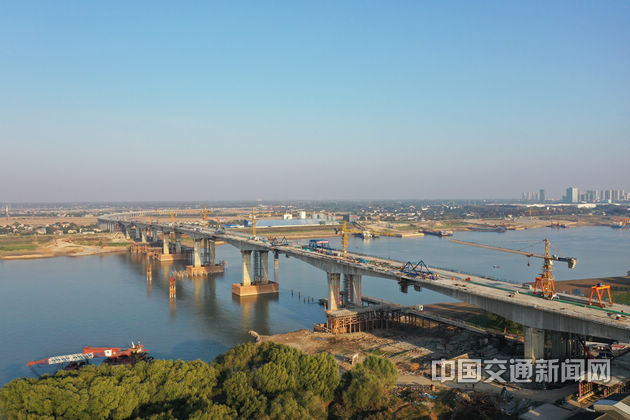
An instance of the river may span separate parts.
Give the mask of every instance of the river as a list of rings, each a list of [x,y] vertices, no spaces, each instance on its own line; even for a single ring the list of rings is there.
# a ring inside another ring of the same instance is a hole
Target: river
[[[55,355],[80,352],[84,345],[125,347],[133,340],[141,340],[155,358],[201,359],[209,361],[232,346],[253,339],[247,334],[250,329],[266,335],[306,328],[324,320],[323,308],[315,302],[326,295],[327,286],[325,273],[302,262],[281,256],[277,274],[280,287],[279,295],[239,299],[231,294],[231,284],[240,281],[240,252],[226,244],[217,248],[217,259],[228,261],[226,273],[202,279],[178,281],[176,302],[169,302],[169,271],[182,265],[162,265],[154,269],[152,282],[146,282],[146,262],[127,254],[79,257],[64,257],[35,260],[0,261],[0,385],[20,376],[31,376],[51,371],[43,366],[34,371],[25,366],[28,361]],[[603,227],[581,227],[557,230],[546,228],[502,233],[456,232],[454,238],[542,253],[542,238],[551,239],[552,253],[578,258],[578,266],[573,271],[560,262],[554,266],[557,280],[624,275],[630,270],[630,232]],[[450,243],[447,239],[428,236],[420,238],[379,238],[366,241],[350,237],[349,250],[414,262],[423,260],[429,265],[520,283],[532,280],[541,270],[542,260],[516,255]],[[389,280],[363,277],[363,293],[403,304],[446,302],[452,299],[428,290],[401,293],[397,283]],[[336,238],[330,242],[340,248],[340,240]]]

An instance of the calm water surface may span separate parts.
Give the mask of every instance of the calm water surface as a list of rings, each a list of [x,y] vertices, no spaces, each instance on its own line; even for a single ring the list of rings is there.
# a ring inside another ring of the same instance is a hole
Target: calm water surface
[[[46,372],[42,367],[35,372],[26,367],[26,362],[54,355],[80,352],[83,346],[127,346],[131,340],[141,340],[155,357],[210,360],[234,345],[252,340],[247,331],[254,330],[262,334],[271,334],[306,328],[324,320],[323,308],[317,304],[304,302],[304,295],[317,299],[326,296],[326,278],[324,272],[291,258],[281,257],[278,275],[281,290],[278,295],[239,299],[231,295],[231,284],[240,281],[240,252],[228,245],[217,248],[217,258],[227,260],[229,269],[224,273],[204,279],[178,281],[176,303],[169,302],[168,271],[181,265],[162,265],[154,269],[152,282],[147,284],[145,259],[135,259],[129,254],[0,262],[0,385],[15,378]],[[564,230],[539,229],[504,233],[456,232],[455,238],[518,249],[541,252],[543,238],[551,239],[553,254],[578,257],[578,268],[569,271],[565,264],[555,265],[556,278],[560,280],[626,274],[630,267],[630,231],[613,230],[607,227],[586,227]],[[532,280],[540,271],[542,261],[525,257],[455,244],[436,237],[427,236],[423,238],[380,238],[367,241],[351,237],[349,246],[351,250],[416,262],[421,259],[430,265],[521,283]],[[388,280],[363,277],[363,293],[403,304],[444,302],[452,299],[430,291],[400,293],[397,283]],[[340,247],[340,239],[331,240],[333,246]]]

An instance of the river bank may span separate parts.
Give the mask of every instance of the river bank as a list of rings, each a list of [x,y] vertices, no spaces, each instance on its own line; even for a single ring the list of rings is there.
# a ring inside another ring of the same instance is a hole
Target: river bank
[[[15,260],[49,258],[64,256],[82,256],[114,253],[127,251],[128,247],[132,242],[126,239],[119,233],[88,235],[79,234],[73,235],[40,235],[16,237],[6,237],[0,238],[0,260]]]

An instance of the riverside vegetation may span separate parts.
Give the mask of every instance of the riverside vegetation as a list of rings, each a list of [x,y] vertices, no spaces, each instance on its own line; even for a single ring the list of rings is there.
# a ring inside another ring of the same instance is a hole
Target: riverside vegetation
[[[406,403],[392,391],[398,373],[391,361],[371,356],[341,376],[334,357],[324,352],[310,356],[292,347],[268,342],[259,345],[251,343],[240,345],[219,356],[212,363],[159,360],[148,363],[140,362],[133,366],[92,365],[77,371],[61,371],[56,374],[39,378],[24,378],[14,380],[0,389],[0,418],[18,419],[45,418],[85,419],[89,418],[116,419],[148,418],[153,419],[302,419],[471,418],[456,416],[463,410],[457,408],[451,391],[427,405]],[[479,418],[494,418],[483,413]]]

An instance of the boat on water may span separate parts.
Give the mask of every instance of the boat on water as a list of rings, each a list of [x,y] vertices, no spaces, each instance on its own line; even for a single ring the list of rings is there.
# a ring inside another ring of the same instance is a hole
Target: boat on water
[[[506,232],[507,228],[500,226],[491,227],[493,226],[488,226],[486,227],[471,227],[467,228],[471,231],[486,232],[497,232],[501,233]]]
[[[611,225],[611,228],[616,229],[630,229],[630,219],[625,219],[627,220],[622,220],[615,223]]]
[[[447,230],[434,231],[425,229],[424,231],[423,229],[423,233],[426,234],[442,237],[453,236],[453,231]]]
[[[85,346],[81,353],[54,356],[39,360],[31,361],[26,364],[30,367],[40,365],[62,365],[63,370],[75,370],[80,368],[89,364],[89,361],[93,359],[104,358],[103,363],[113,365],[134,364],[139,361],[149,361],[153,359],[141,343],[136,343],[132,342],[129,348],[109,347],[99,347]]]

